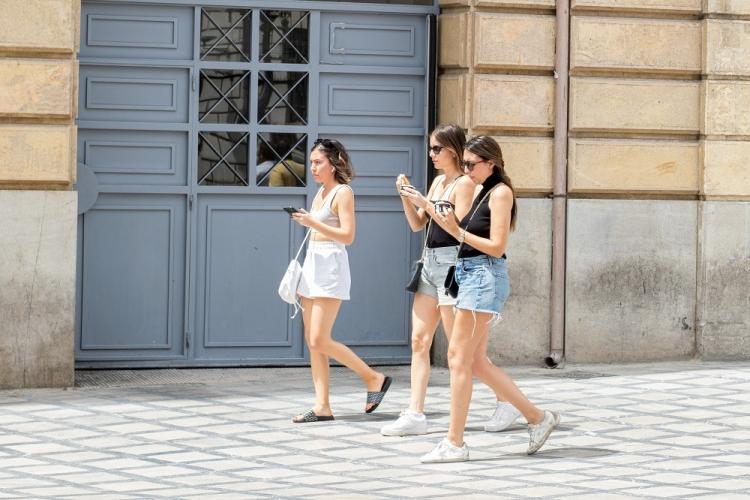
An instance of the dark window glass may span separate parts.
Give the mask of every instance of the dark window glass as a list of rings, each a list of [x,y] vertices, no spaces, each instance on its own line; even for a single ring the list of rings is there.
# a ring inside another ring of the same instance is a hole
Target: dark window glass
[[[198,185],[236,185],[245,186],[249,185],[248,178],[248,134],[239,132],[200,132],[199,136],[198,153]]]
[[[307,125],[307,107],[308,85],[307,73],[276,71],[259,72],[258,85],[258,124],[295,125]]]
[[[306,149],[307,135],[302,133],[298,134],[290,133],[259,133],[257,142],[256,181],[259,186],[305,186],[307,155]]]
[[[308,63],[309,35],[309,12],[274,10],[263,10],[260,14],[260,61],[268,63],[281,63],[304,64]]]
[[[202,70],[200,76],[199,111],[199,120],[204,123],[223,123],[240,124],[249,123],[249,72],[225,70]]]
[[[201,52],[201,59],[205,60],[250,62],[251,24],[251,11],[240,9],[203,9],[201,19],[201,32],[200,36]]]

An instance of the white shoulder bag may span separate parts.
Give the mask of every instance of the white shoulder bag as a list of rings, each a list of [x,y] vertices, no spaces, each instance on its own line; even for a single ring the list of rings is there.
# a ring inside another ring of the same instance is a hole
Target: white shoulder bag
[[[302,267],[298,260],[300,254],[311,231],[308,230],[295,256],[290,262],[281,281],[278,289],[278,293],[282,300],[290,304],[294,305],[295,310],[291,318],[295,318],[301,308],[297,298],[297,291],[302,275]]]

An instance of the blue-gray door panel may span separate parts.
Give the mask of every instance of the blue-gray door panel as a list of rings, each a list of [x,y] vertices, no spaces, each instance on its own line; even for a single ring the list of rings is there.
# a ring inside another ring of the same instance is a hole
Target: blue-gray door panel
[[[78,144],[79,160],[86,164],[96,175],[99,185],[160,185],[185,186],[187,182],[188,148],[188,136],[187,132],[112,130],[97,130],[85,129],[78,132]]]
[[[118,59],[150,59],[191,60],[193,51],[193,7],[144,6],[135,9],[129,5],[85,3],[82,10],[81,23],[81,38],[80,57],[96,57]]]
[[[368,358],[404,362],[410,359],[409,325],[410,296],[403,288],[409,275],[410,262],[408,256],[412,253],[413,241],[412,234],[405,225],[401,202],[391,196],[386,197],[357,195],[357,234],[355,243],[349,249],[349,254],[352,277],[351,301],[343,304],[334,328],[335,337],[354,349],[358,353]]]
[[[80,74],[79,120],[130,122],[163,122],[186,123],[188,119],[189,69],[180,68],[81,66]]]
[[[320,75],[319,116],[319,125],[330,126],[407,128],[424,128],[424,77],[407,75],[385,76],[354,74],[329,73]]]
[[[285,206],[304,206],[304,196],[283,195],[277,196],[219,195],[199,194],[197,203],[198,244],[196,258],[195,358],[216,361],[227,360],[234,361],[272,359],[303,359],[301,316],[290,321],[291,307],[279,299],[277,289],[281,278],[305,234],[297,225],[292,223],[287,213],[281,209]]]
[[[418,68],[424,68],[426,56],[426,41],[424,16],[372,14],[357,14],[337,12],[327,12],[321,14],[320,48],[321,52],[320,60],[322,64],[337,64]]]
[[[78,360],[106,357],[110,359],[160,359],[181,357],[183,353],[186,229],[186,205],[184,196],[100,194],[95,206],[83,215],[81,294],[81,331],[78,347]]]

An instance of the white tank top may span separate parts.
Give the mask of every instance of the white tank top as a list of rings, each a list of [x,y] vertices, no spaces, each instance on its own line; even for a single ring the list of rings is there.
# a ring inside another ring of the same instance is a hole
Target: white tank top
[[[346,186],[345,184],[340,184],[333,188],[323,201],[320,208],[310,211],[311,216],[325,224],[332,227],[340,228],[340,220],[337,214],[332,211],[332,202],[335,195],[340,189]],[[318,232],[313,229],[311,232]]]

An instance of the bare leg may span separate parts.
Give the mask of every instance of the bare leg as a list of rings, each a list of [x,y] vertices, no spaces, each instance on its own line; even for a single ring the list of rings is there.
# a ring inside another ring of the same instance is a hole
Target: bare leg
[[[338,299],[328,298],[314,298],[310,307],[310,323],[309,336],[307,340],[309,349],[325,356],[332,357],[356,373],[364,381],[368,391],[379,391],[386,376],[376,371],[371,368],[349,348],[343,344],[332,339],[332,328],[342,301]]]
[[[521,412],[529,423],[535,424],[541,422],[544,416],[543,412],[530,402],[513,381],[511,377],[501,369],[493,364],[487,356],[488,335],[485,335],[480,341],[478,347],[474,353],[473,366],[473,370],[476,376],[491,388],[497,395],[501,395]]]
[[[411,395],[410,410],[419,413],[423,413],[427,387],[431,370],[429,352],[440,316],[435,298],[422,293],[417,293],[414,297],[412,312],[412,330]]]
[[[330,379],[329,360],[328,356],[323,353],[310,349],[310,355],[311,371],[316,397],[316,402],[313,410],[318,416],[327,415],[332,415],[329,398],[329,387]],[[303,318],[305,339],[309,349],[310,343],[310,333],[312,317],[312,307],[313,299],[300,297],[303,310]]]
[[[456,315],[449,345],[448,356],[448,361],[450,372],[451,406],[449,428],[447,438],[454,446],[461,447],[464,443],[463,437],[472,393],[472,366],[475,352],[483,338],[487,336],[489,328],[489,322],[492,316],[490,313],[476,313],[458,308]]]

